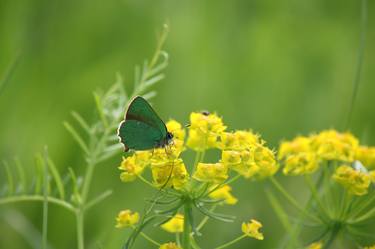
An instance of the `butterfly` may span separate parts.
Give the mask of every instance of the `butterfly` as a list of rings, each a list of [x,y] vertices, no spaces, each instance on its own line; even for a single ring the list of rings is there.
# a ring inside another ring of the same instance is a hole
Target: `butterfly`
[[[173,139],[173,134],[167,130],[166,125],[153,109],[149,103],[141,96],[136,96],[131,101],[126,111],[124,120],[120,124],[118,130],[118,135],[122,144],[123,142],[125,149],[125,153],[131,149],[134,150],[146,150],[165,147],[171,143]]]

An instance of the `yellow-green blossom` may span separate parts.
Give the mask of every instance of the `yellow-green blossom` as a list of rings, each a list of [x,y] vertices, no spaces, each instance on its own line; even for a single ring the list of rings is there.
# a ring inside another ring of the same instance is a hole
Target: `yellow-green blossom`
[[[367,194],[368,190],[368,188],[371,182],[369,174],[358,170],[356,170],[351,167],[347,165],[343,165],[339,167],[338,167],[335,172],[333,176],[333,179],[343,186],[351,193],[355,195],[359,195],[359,196]]]
[[[182,159],[176,159],[176,160],[162,163],[164,164],[152,164],[151,167],[152,175],[154,182],[156,186],[160,187],[164,185],[177,189],[181,189],[189,179],[189,175],[183,162]]]
[[[284,163],[285,165],[283,169],[283,173],[286,175],[297,175],[310,174],[314,172],[318,169],[319,165],[317,158],[315,153],[309,152],[304,153],[302,152],[300,153],[290,155],[285,159]]]
[[[218,143],[218,147],[222,150],[236,150],[238,151],[252,148],[252,147],[261,142],[260,141],[259,136],[249,131],[238,130],[234,132],[223,132],[220,137],[220,142]]]
[[[268,148],[260,144],[256,144],[249,150],[236,151],[234,150],[226,150],[222,152],[221,160],[223,164],[237,172],[246,178],[254,177],[260,179],[270,176],[276,173],[278,166],[276,162],[274,153]]]
[[[370,245],[372,246],[366,246],[362,248],[364,249],[375,249],[375,245]]]
[[[199,181],[203,182],[216,183],[220,183],[227,179],[228,177],[228,169],[224,164],[220,163],[199,163],[195,172],[194,173],[193,178]]]
[[[144,169],[149,163],[150,158],[152,154],[148,151],[138,151],[140,152],[135,152],[133,155],[123,159],[119,168],[120,170],[125,171],[120,174],[121,181],[127,182],[135,180],[137,176],[138,175],[142,174],[142,173]]]
[[[138,223],[139,219],[139,214],[136,212],[131,212],[133,211],[126,209],[128,210],[124,210],[120,211],[116,219],[117,225],[116,223],[116,228],[123,228],[130,227]]]
[[[309,245],[306,249],[322,249],[323,247],[323,243],[319,241],[317,242],[315,242]]]
[[[233,205],[237,203],[238,199],[234,197],[231,193],[232,188],[228,185],[223,185],[209,194],[209,197],[212,199],[219,200],[223,200],[226,204],[231,205]],[[214,187],[216,187],[215,185]]]
[[[216,147],[217,145],[217,139],[226,128],[223,123],[221,118],[214,114],[210,114],[193,112],[190,116],[190,121],[189,136],[187,141],[187,145],[194,150],[198,151],[202,151],[206,149]]]
[[[357,139],[349,132],[345,133],[340,133],[334,130],[327,130],[322,132],[312,137],[312,148],[317,154],[321,158],[325,160],[337,160],[341,161],[350,162],[354,161],[356,151],[358,147],[359,143]]]
[[[268,148],[262,145],[259,144],[255,147],[254,152],[254,166],[257,169],[254,176],[255,178],[262,179],[273,175],[277,172],[278,168],[278,164],[276,162],[274,152]]]
[[[259,231],[259,230],[262,226],[262,224],[258,221],[254,219],[251,219],[251,221],[247,223],[242,223],[242,232],[246,235],[250,237],[252,237],[258,240],[263,240],[264,238],[263,234],[260,232]]]
[[[311,148],[311,138],[302,136],[298,136],[291,141],[285,141],[280,144],[278,154],[278,159],[280,160],[285,159],[289,156],[291,155],[295,155],[301,153],[307,153],[312,151]]]
[[[159,249],[183,249],[177,245],[177,244],[173,242],[168,242],[170,243],[167,243],[160,245]]]
[[[177,214],[165,223],[161,225],[161,228],[168,232],[173,233],[181,233],[183,232],[184,222],[184,216],[181,214]]]
[[[359,146],[361,147],[358,147],[355,153],[355,159],[359,161],[368,169],[375,169],[375,147]]]

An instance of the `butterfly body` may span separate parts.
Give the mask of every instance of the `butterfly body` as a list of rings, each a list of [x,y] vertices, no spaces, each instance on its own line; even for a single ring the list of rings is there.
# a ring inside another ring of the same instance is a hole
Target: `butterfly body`
[[[136,96],[131,101],[126,112],[124,121],[121,122],[118,129],[118,135],[122,144],[123,142],[126,152],[130,149],[135,150],[146,150],[164,147],[171,143],[173,136],[167,129],[164,123],[145,99],[140,96]]]

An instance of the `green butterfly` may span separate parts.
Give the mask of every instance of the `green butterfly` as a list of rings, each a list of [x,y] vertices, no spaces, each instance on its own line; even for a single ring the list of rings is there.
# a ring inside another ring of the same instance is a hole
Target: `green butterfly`
[[[148,102],[140,96],[136,96],[131,101],[127,109],[124,120],[120,124],[118,130],[118,135],[120,139],[120,142],[124,144],[126,153],[129,149],[136,150],[146,150],[164,147],[172,142],[173,134],[168,131],[166,125],[156,113]]]

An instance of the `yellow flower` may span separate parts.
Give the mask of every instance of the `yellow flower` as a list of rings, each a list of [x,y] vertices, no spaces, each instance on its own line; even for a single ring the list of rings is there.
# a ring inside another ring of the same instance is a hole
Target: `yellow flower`
[[[254,176],[255,178],[262,179],[273,175],[277,172],[278,168],[278,166],[276,162],[274,152],[272,151],[268,148],[262,145],[259,145],[255,147],[254,152],[254,163],[253,167],[257,169]]]
[[[116,219],[117,222],[116,227],[117,228],[123,228],[130,227],[139,222],[139,214],[136,212],[133,213],[131,210],[123,210],[121,211],[120,211]]]
[[[334,130],[326,130],[312,137],[312,147],[319,157],[325,160],[337,160],[341,161],[350,162],[354,161],[355,153],[359,143],[357,139],[350,133],[340,133]]]
[[[278,159],[284,159],[286,158],[290,155],[294,155],[300,153],[306,153],[311,151],[311,139],[307,137],[299,136],[290,141],[285,141],[280,144],[278,154]]]
[[[359,195],[359,196],[367,194],[368,188],[371,182],[369,174],[358,170],[356,170],[351,167],[347,165],[343,165],[339,167],[338,167],[335,172],[333,176],[333,179],[343,186],[351,193],[355,195]]]
[[[233,205],[237,203],[238,199],[234,197],[231,193],[232,188],[228,185],[223,185],[223,186],[215,190],[209,194],[209,197],[212,199],[220,200],[224,200],[226,204],[231,205]],[[215,185],[214,187],[216,187]]]
[[[177,244],[173,242],[168,242],[170,243],[167,243],[160,245],[159,249],[182,249],[181,247],[177,246]]]
[[[160,187],[164,185],[175,188],[176,189],[181,189],[189,179],[189,175],[183,162],[182,159],[176,159],[176,160],[161,164],[162,165],[151,165],[152,176],[155,184],[156,186]]]
[[[355,159],[361,162],[366,168],[370,169],[374,169],[375,167],[375,147],[373,147],[361,146],[357,148],[355,155]]]
[[[181,214],[177,214],[165,223],[161,225],[161,228],[168,232],[173,233],[181,233],[183,232],[184,222],[184,216]]]
[[[173,139],[176,140],[180,140],[184,141],[185,137],[185,133],[186,133],[184,128],[180,123],[175,120],[171,119],[173,120],[169,120],[166,124],[167,130],[173,134]]]
[[[216,183],[220,183],[227,179],[228,177],[228,169],[224,164],[218,163],[210,164],[212,163],[199,163],[195,172],[194,173],[193,178],[199,181],[204,182]]]
[[[145,167],[149,164],[149,161],[151,154],[149,151],[138,151],[140,152],[135,152],[133,155],[123,159],[119,168],[120,170],[125,171],[120,174],[121,181],[127,182],[132,181],[136,179],[137,175],[139,175],[143,173]]]
[[[189,136],[187,141],[187,145],[194,150],[198,151],[202,151],[206,149],[216,147],[217,143],[217,139],[220,134],[227,128],[223,124],[222,119],[215,114],[198,113],[194,112],[190,114],[190,121]]]
[[[251,221],[247,223],[242,223],[242,232],[246,235],[250,237],[252,237],[258,240],[263,240],[264,238],[263,234],[260,232],[259,231],[259,230],[262,226],[262,224],[258,221],[254,219],[251,219]]]
[[[252,148],[254,146],[260,142],[259,140],[259,136],[255,134],[250,131],[246,131],[238,130],[239,131],[231,132],[223,132],[220,137],[220,142],[218,143],[218,147],[223,150],[243,150]]]
[[[375,249],[375,245],[370,245],[372,246],[366,246],[362,249]]]
[[[369,172],[370,179],[374,184],[375,182],[375,170],[373,170]]]
[[[320,242],[315,242],[309,245],[306,249],[322,249],[323,247],[323,243],[319,241]]]
[[[315,153],[309,152],[305,153],[301,153],[293,154],[288,156],[285,161],[285,165],[283,169],[283,173],[286,175],[297,175],[310,174],[314,172],[318,169],[319,165]]]

